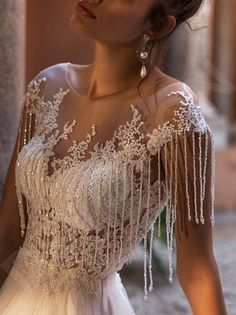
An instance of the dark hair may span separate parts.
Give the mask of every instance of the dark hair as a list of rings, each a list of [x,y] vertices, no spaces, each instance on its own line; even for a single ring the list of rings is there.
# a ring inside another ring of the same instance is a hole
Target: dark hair
[[[156,61],[158,61],[163,47],[163,45],[166,40],[181,24],[185,22],[193,32],[199,29],[193,30],[191,26],[187,20],[194,16],[199,10],[204,1],[205,0],[157,0],[157,2],[151,9],[149,13],[148,17],[151,21],[153,28],[160,27],[167,16],[170,15],[174,16],[176,20],[176,25],[174,29],[165,36],[161,38],[157,39],[152,42],[154,47],[157,43],[159,47],[157,58]],[[139,88],[141,84],[145,79],[144,77],[139,83],[137,87],[139,93]],[[205,26],[198,28],[201,29],[207,26]],[[152,69],[149,69],[149,73],[150,71]],[[138,94],[142,97],[140,93]]]
[[[149,17],[150,18],[153,25],[155,25],[159,26],[160,20],[161,19],[165,18],[169,15],[173,15],[176,19],[176,25],[174,29],[166,36],[169,36],[181,23],[186,22],[190,28],[192,30],[191,26],[187,20],[195,15],[199,10],[204,1],[205,0],[158,0],[158,1],[151,9],[151,11]]]

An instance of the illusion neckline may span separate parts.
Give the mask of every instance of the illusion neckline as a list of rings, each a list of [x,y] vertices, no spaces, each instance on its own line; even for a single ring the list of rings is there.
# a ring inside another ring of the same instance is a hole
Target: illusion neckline
[[[82,94],[74,87],[69,78],[69,64],[71,64],[71,62],[67,62],[63,65],[65,65],[66,81],[66,82],[70,89],[76,96],[84,98],[86,100],[90,100],[87,97]],[[185,85],[185,82],[177,81],[173,81],[175,82],[170,83],[166,85],[165,85],[157,91],[156,90],[156,95],[158,95],[162,90],[167,88],[173,85],[180,84]],[[102,97],[103,98],[109,97],[109,95]],[[92,99],[91,100],[92,102]]]
[[[77,96],[82,97],[85,99],[88,99],[76,89],[75,88],[70,81],[69,76],[69,64],[71,64],[71,62],[68,62],[66,63],[65,64],[66,80],[67,84],[69,87]]]
[[[102,99],[111,98],[109,97],[114,97],[114,95],[118,95],[120,93],[113,93],[99,97],[95,99],[91,99],[87,97],[82,94],[75,88],[70,80],[69,75],[69,64],[71,64],[71,62],[69,62],[65,63],[66,80],[67,84],[69,87],[73,92],[76,96],[81,97],[86,100],[92,101],[96,101]]]

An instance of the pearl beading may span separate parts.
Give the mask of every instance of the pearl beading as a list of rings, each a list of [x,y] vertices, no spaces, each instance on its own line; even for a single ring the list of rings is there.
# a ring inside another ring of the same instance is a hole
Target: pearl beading
[[[105,145],[95,145],[88,160],[83,160],[90,141],[96,133],[96,124],[92,125],[90,133],[80,142],[74,141],[68,150],[68,154],[62,158],[56,158],[52,148],[61,140],[67,140],[77,121],[67,121],[61,134],[57,128],[57,118],[60,106],[69,91],[60,89],[52,100],[45,102],[40,93],[40,82],[46,82],[46,77],[29,83],[21,117],[18,138],[18,157],[16,165],[16,184],[20,215],[22,236],[25,235],[25,241],[17,259],[20,271],[18,279],[30,279],[28,284],[32,287],[42,286],[48,294],[66,288],[76,288],[82,285],[91,293],[95,292],[100,280],[112,273],[121,269],[124,263],[131,261],[138,245],[144,240],[144,298],[147,299],[147,269],[149,269],[150,286],[149,291],[153,290],[152,267],[152,248],[155,223],[158,218],[158,236],[161,237],[161,212],[166,206],[166,227],[169,264],[169,282],[173,279],[172,257],[174,224],[178,215],[178,198],[185,196],[188,220],[192,218],[191,211],[195,213],[195,223],[199,224],[198,213],[198,198],[200,202],[200,223],[204,223],[203,215],[206,186],[206,172],[208,163],[211,162],[211,196],[207,195],[212,204],[211,223],[214,224],[214,139],[203,117],[199,106],[194,103],[192,95],[185,89],[171,92],[168,96],[178,95],[182,98],[171,118],[146,135],[150,139],[145,143],[140,142],[144,137],[139,128],[144,124],[138,111],[133,104],[130,105],[133,113],[132,119],[119,127]],[[151,185],[151,158],[157,159],[157,180]],[[183,190],[177,184],[183,156],[183,173],[185,186]],[[25,225],[23,198],[26,198],[26,208],[29,219],[27,229]],[[147,253],[147,239],[150,231],[149,259]],[[190,158],[193,164],[193,172],[189,171]],[[165,175],[163,180],[160,175],[163,166]],[[194,195],[194,203],[191,202],[190,193]],[[115,145],[117,140],[119,151]],[[199,191],[197,181],[201,187]]]

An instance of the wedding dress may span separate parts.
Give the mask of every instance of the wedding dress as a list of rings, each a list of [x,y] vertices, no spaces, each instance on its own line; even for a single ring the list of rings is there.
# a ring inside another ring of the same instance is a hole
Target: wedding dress
[[[149,277],[149,291],[153,289],[152,268],[152,248],[155,225],[160,238],[161,232],[161,212],[166,209],[167,248],[169,260],[169,280],[172,281],[172,245],[176,220],[180,220],[183,226],[186,222],[186,218],[194,224],[202,224],[210,218],[210,223],[214,225],[214,174],[215,170],[214,141],[211,131],[204,118],[197,97],[187,84],[180,81],[168,85],[155,94],[158,106],[141,107],[141,102],[131,103],[127,100],[116,107],[105,103],[99,107],[80,107],[79,101],[84,97],[72,86],[68,76],[69,63],[60,63],[44,69],[30,82],[24,97],[18,136],[18,152],[15,170],[15,180],[21,223],[21,230],[24,242],[18,253],[11,270],[0,291],[0,315],[130,315],[135,314],[121,280],[119,272],[124,264],[132,261],[138,246],[143,246],[144,254],[144,296],[147,300]],[[90,109],[90,114],[83,119],[83,112]],[[206,206],[210,204],[209,214],[204,213]],[[114,114],[109,117],[109,105]],[[152,115],[146,114],[148,110],[152,111]],[[116,123],[109,120],[116,117]],[[98,123],[95,117],[100,117]]]

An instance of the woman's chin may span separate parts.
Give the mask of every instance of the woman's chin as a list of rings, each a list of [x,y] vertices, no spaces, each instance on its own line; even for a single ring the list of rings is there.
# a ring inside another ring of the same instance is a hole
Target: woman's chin
[[[88,29],[88,26],[84,24],[82,20],[78,18],[79,17],[75,14],[73,14],[70,19],[68,23],[69,23],[69,25],[72,30],[77,32],[82,35],[81,33],[86,36],[86,29]]]

